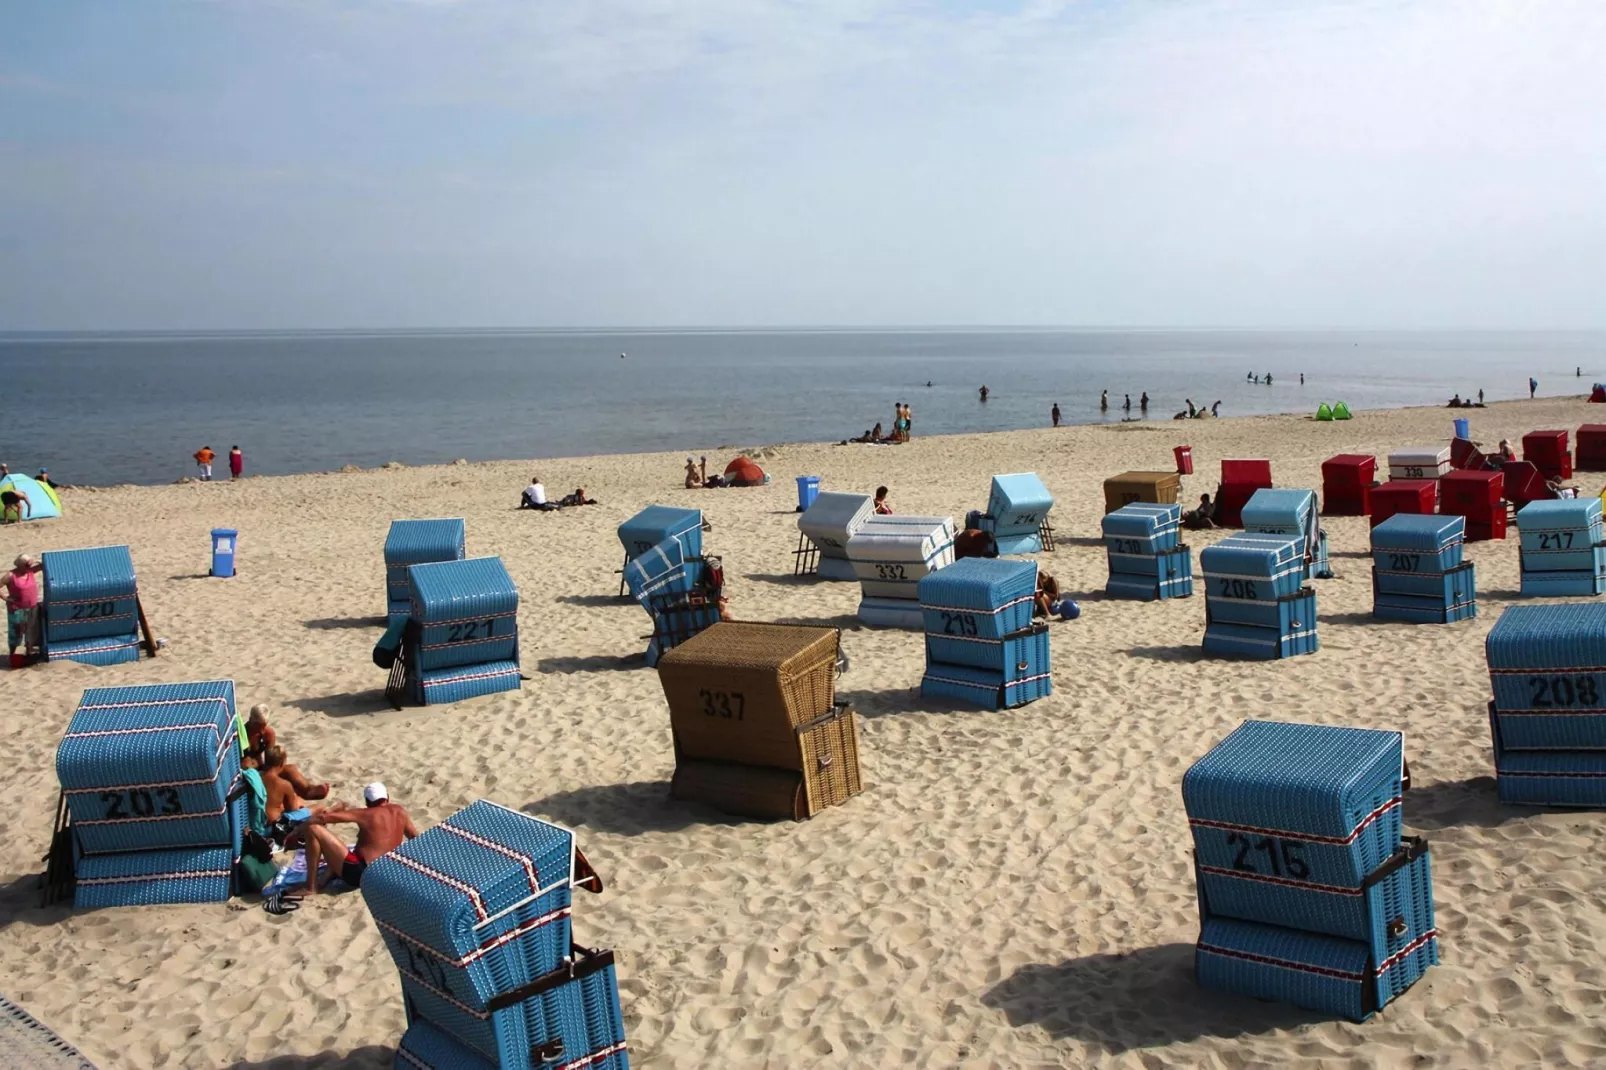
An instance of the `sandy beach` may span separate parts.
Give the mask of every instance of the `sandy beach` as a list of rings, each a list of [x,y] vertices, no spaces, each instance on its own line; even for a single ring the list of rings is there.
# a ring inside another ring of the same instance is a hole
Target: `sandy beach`
[[[1170,468],[1172,446],[1191,443],[1198,474],[1184,479],[1185,501],[1214,490],[1221,457],[1270,457],[1278,486],[1317,489],[1324,458],[1446,441],[1459,414],[1483,443],[1598,418],[1581,399],[1504,403],[1469,412],[1398,409],[1325,425],[1289,415],[924,438],[899,447],[787,445],[761,461],[774,482],[763,489],[682,490],[684,453],[730,459],[717,436],[674,453],[458,465],[65,492],[65,518],[0,529],[0,556],[127,542],[162,656],[108,669],[61,663],[3,674],[0,804],[0,990],[105,1067],[389,1067],[405,1021],[397,975],[359,894],[326,895],[279,919],[254,902],[82,912],[39,906],[36,885],[56,803],[55,749],[80,695],[89,686],[233,678],[242,708],[265,701],[295,763],[345,796],[380,778],[423,827],[482,797],[569,825],[609,889],[575,897],[576,939],[615,950],[633,1066],[661,1070],[719,1067],[1366,1067],[1599,1066],[1606,1061],[1606,896],[1600,881],[1606,814],[1504,808],[1494,799],[1483,639],[1519,586],[1516,541],[1470,544],[1481,601],[1477,620],[1437,628],[1373,622],[1366,518],[1327,518],[1337,578],[1317,583],[1321,652],[1270,664],[1203,658],[1203,597],[1153,604],[1103,600],[1102,480],[1123,470]],[[1430,840],[1443,965],[1361,1026],[1197,989],[1190,970],[1198,917],[1179,779],[1188,765],[1249,716],[1403,730],[1414,780],[1404,822]],[[617,599],[618,523],[652,502],[703,508],[737,618],[839,625],[852,668],[838,686],[859,711],[865,794],[806,823],[751,824],[667,799],[672,760],[667,712],[656,674],[641,660],[650,621],[636,605]],[[936,710],[921,701],[922,636],[857,626],[857,584],[793,580],[795,474],[819,474],[826,489],[868,492],[885,482],[898,512],[955,515],[983,506],[992,474],[1036,470],[1056,496],[1057,552],[1039,559],[1083,605],[1081,619],[1052,625],[1054,695],[1013,712]],[[519,586],[524,689],[449,706],[390,711],[370,655],[384,609],[382,542],[393,517],[464,516],[470,556],[500,555]],[[532,471],[556,497],[581,484],[602,504],[543,515],[513,508]],[[238,577],[208,578],[208,530],[239,529]],[[1592,494],[1606,476],[1582,473],[1576,482]]]

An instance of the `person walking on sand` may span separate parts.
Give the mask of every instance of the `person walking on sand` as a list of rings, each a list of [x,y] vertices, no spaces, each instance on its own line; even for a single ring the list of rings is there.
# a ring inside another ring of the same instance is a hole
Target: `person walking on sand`
[[[199,478],[203,481],[210,481],[212,476],[211,464],[215,457],[215,452],[208,446],[204,446],[193,455],[199,470]]]
[[[1537,390],[1538,382],[1536,378],[1530,377],[1529,381],[1530,399],[1534,399]]]
[[[243,453],[239,445],[233,445],[228,456],[231,477],[231,481],[240,479],[243,474]]]
[[[1051,415],[1052,425],[1056,427],[1060,426],[1061,416],[1061,411],[1056,401],[1051,408]]]

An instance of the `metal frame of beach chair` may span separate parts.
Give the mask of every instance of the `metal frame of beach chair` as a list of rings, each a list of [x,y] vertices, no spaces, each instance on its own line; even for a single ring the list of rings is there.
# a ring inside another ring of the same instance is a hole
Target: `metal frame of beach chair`
[[[798,546],[793,552],[794,556],[794,577],[818,574],[819,569],[819,548],[809,537],[806,533],[800,532]]]
[[[404,627],[402,640],[397,649],[385,689],[386,698],[395,710],[402,710],[406,703],[408,689],[409,647],[416,648],[421,636],[421,627],[415,620],[409,619]]]
[[[1054,530],[1046,515],[1039,524],[1039,535],[1043,552],[1056,552]]]
[[[70,811],[67,806],[65,790],[59,794],[50,846],[44,858],[46,869],[41,878],[41,906],[48,907],[60,902],[72,903],[75,894],[76,879],[73,855],[73,836]]]

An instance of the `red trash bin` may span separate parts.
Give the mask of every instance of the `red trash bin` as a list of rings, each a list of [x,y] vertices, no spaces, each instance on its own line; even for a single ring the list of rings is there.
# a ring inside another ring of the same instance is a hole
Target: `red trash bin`
[[[1183,475],[1190,475],[1194,472],[1191,451],[1191,445],[1184,445],[1173,448],[1177,467],[1177,473]]]

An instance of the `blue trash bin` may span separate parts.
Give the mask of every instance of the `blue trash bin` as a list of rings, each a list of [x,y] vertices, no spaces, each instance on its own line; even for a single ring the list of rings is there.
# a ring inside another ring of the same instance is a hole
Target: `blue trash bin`
[[[237,531],[232,529],[213,529],[211,533],[212,545],[212,563],[210,575],[218,577],[231,577],[235,575],[235,557],[237,542]]]
[[[813,504],[819,493],[820,476],[798,476],[796,479],[798,491],[798,501],[797,512],[804,512]]]
[[[1455,438],[1462,439],[1470,440],[1470,423],[1468,418],[1454,418]]]

